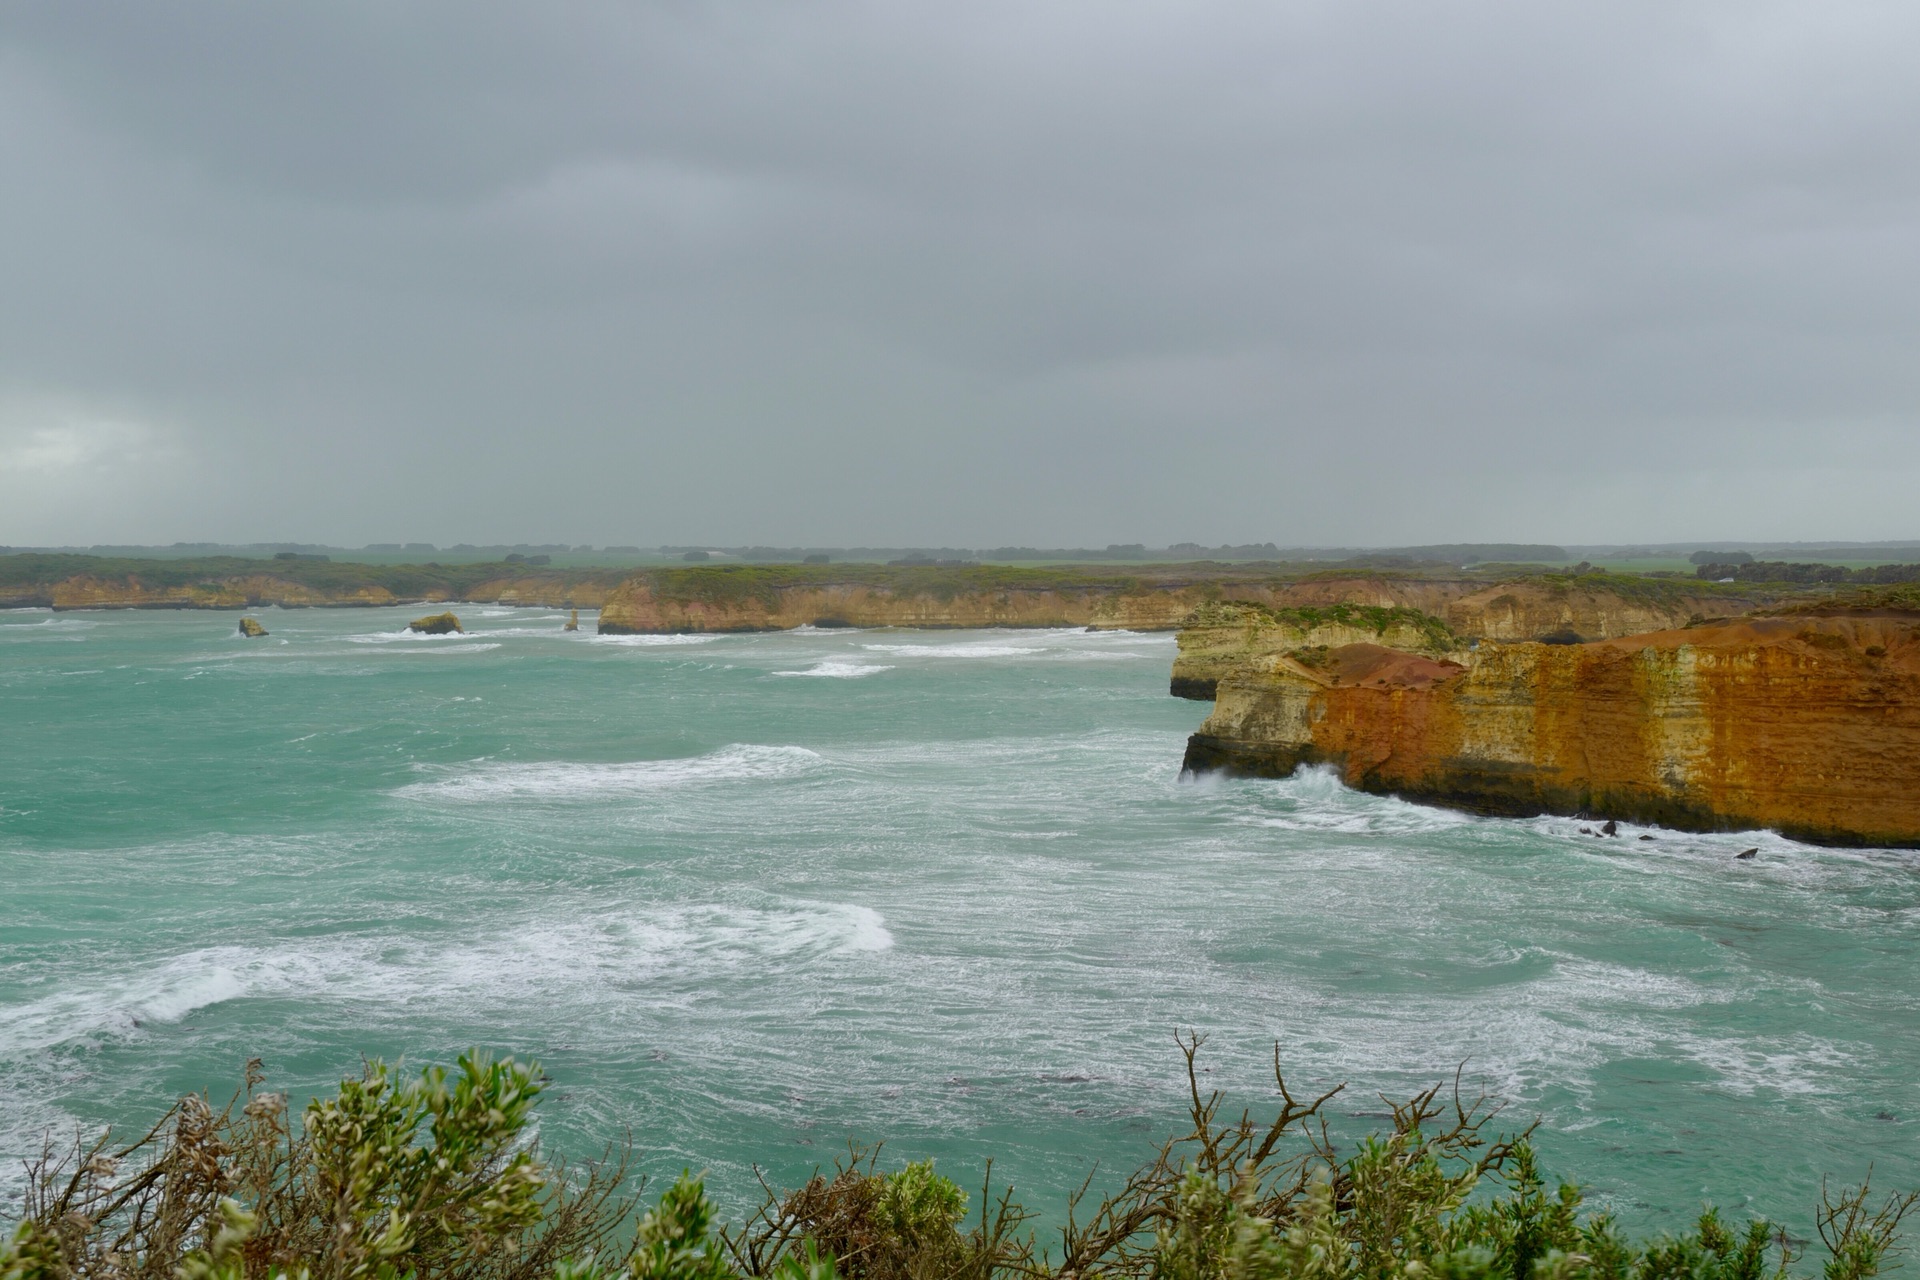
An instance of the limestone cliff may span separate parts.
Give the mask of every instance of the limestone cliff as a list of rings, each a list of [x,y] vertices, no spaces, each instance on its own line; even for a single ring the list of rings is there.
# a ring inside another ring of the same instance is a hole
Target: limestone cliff
[[[1083,627],[1142,630],[1173,630],[1194,607],[1195,596],[1182,592],[1130,596],[1091,590],[1010,590],[941,594],[891,591],[858,585],[786,588],[773,597],[730,601],[659,598],[645,582],[634,581],[615,589],[602,608],[598,630],[607,634],[774,630],[803,626],[953,628],[996,627]]]
[[[1441,614],[1451,629],[1462,636],[1510,641],[1535,640],[1562,643],[1610,639],[1684,626],[1691,621],[1736,616],[1753,608],[1757,598],[1706,592],[1687,582],[1596,574],[1588,575],[1547,575],[1484,587],[1448,602]]]
[[[393,593],[380,586],[364,585],[329,592],[262,573],[210,581],[181,583],[147,583],[135,574],[118,580],[79,576],[52,584],[49,602],[55,610],[96,609],[163,609],[198,608],[226,610],[271,605],[287,608],[380,606],[401,602]]]
[[[1411,651],[1445,654],[1461,644],[1445,624],[1426,612],[1406,607],[1339,602],[1324,606],[1304,605],[1277,608],[1239,601],[1202,604],[1182,622],[1169,692],[1176,696],[1211,701],[1219,679],[1239,670],[1252,670],[1284,653],[1307,648],[1322,648],[1359,643],[1377,643]]]
[[[1149,630],[1179,629],[1196,608],[1227,601],[1279,611],[1350,606],[1402,614],[1462,635],[1607,637],[1750,608],[1755,598],[1720,594],[1723,589],[1599,575],[1578,579],[1552,574],[1503,584],[1468,576],[1286,573],[1254,566],[1196,565],[1119,571],[1080,566],[1022,570],[998,565],[923,569],[870,565],[784,567],[743,565],[657,570],[636,574],[609,593],[601,607],[600,630],[609,633],[756,631],[802,626],[1003,627],[1079,626]],[[1201,697],[1210,675],[1195,668],[1189,692]],[[1282,647],[1298,641],[1282,627],[1271,636]]]
[[[1497,814],[1563,813],[1642,820],[1693,830],[1767,828],[1821,843],[1920,846],[1920,614],[1856,614],[1734,620],[1584,644],[1486,643],[1448,660],[1365,643],[1285,655],[1220,679],[1215,710],[1189,742],[1186,767],[1280,776],[1305,763],[1331,763],[1354,788]]]
[[[1203,605],[1183,623],[1169,690],[1176,696],[1205,700],[1213,698],[1217,680],[1231,671],[1251,667],[1299,648],[1369,642],[1436,656],[1480,638],[1564,643],[1613,638],[1678,627],[1703,619],[1736,615],[1754,606],[1754,598],[1690,590],[1688,584],[1596,574],[1587,576],[1541,575],[1491,585],[1443,579],[1326,578],[1293,583],[1268,593],[1269,605],[1239,602]]]
[[[487,579],[465,589],[459,597],[464,602],[580,609],[598,609],[604,604],[615,584],[602,579],[568,580],[563,578],[519,576]]]

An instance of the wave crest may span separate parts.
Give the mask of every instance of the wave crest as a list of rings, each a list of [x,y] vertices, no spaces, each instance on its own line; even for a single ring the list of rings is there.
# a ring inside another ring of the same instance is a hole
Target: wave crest
[[[529,763],[483,763],[450,777],[404,785],[395,794],[411,798],[485,803],[504,799],[567,800],[640,793],[705,783],[792,777],[813,771],[823,759],[818,753],[801,747],[736,744],[699,757],[616,763],[545,762]]]

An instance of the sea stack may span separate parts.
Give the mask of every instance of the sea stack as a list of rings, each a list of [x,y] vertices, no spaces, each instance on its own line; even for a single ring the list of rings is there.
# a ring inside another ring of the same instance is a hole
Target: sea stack
[[[578,608],[571,610],[569,619],[564,625],[563,630],[567,632],[577,632],[579,628]]]
[[[416,619],[409,624],[407,629],[411,632],[432,635],[438,635],[452,633],[465,633],[460,621],[452,611]]]
[[[263,637],[269,634],[258,620],[250,616],[244,616],[239,620],[238,627],[239,634],[248,638],[254,638]]]

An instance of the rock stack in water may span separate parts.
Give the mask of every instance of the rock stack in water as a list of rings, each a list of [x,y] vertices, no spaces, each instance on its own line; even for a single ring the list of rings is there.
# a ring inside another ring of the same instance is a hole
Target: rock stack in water
[[[456,633],[465,633],[460,621],[452,611],[416,619],[409,624],[407,629],[412,632],[433,635]]]
[[[576,632],[579,628],[578,608],[571,610],[570,617],[562,629],[568,632]]]
[[[238,627],[239,634],[245,637],[252,638],[264,637],[269,634],[258,620],[250,616],[244,616],[239,620]]]

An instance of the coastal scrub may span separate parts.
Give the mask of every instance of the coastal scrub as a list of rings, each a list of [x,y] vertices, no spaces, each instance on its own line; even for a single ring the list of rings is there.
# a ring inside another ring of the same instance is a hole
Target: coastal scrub
[[[1189,1125],[1095,1206],[1073,1196],[1055,1238],[1042,1240],[1032,1213],[985,1175],[975,1215],[963,1191],[926,1161],[884,1172],[877,1149],[854,1151],[792,1192],[768,1188],[763,1205],[739,1227],[720,1226],[700,1178],[684,1173],[645,1209],[644,1184],[630,1186],[624,1149],[577,1171],[544,1156],[529,1125],[545,1083],[536,1066],[472,1054],[409,1079],[380,1061],[292,1119],[284,1095],[264,1091],[258,1061],[249,1064],[242,1090],[219,1112],[200,1094],[183,1098],[138,1140],[49,1147],[32,1165],[22,1218],[0,1251],[0,1280],[718,1280],[1650,1280],[1785,1280],[1811,1252],[1763,1219],[1731,1225],[1710,1208],[1682,1235],[1634,1242],[1569,1184],[1550,1185],[1539,1168],[1530,1128],[1497,1132],[1498,1107],[1438,1086],[1390,1106],[1391,1126],[1348,1149],[1331,1139],[1321,1111],[1344,1087],[1296,1097],[1274,1059],[1277,1114],[1227,1113],[1222,1095],[1201,1089],[1197,1035],[1181,1039],[1188,1085]],[[1873,1200],[1866,1184],[1834,1193],[1822,1186],[1816,1216],[1821,1280],[1865,1280],[1884,1271],[1899,1248],[1899,1227],[1920,1193]]]

